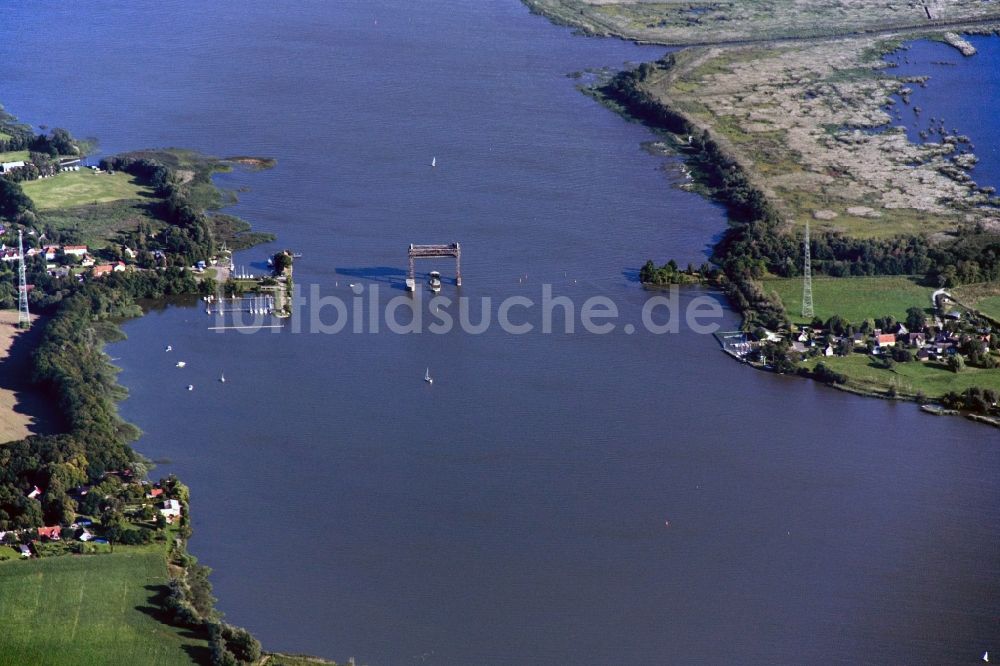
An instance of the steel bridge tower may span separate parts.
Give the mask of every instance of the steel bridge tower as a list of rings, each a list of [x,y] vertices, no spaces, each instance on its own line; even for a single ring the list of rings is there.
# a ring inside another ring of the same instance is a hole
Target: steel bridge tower
[[[811,265],[810,230],[809,223],[807,220],[806,224],[804,246],[804,278],[803,283],[802,316],[811,320],[814,316]]]
[[[18,271],[19,277],[18,300],[19,315],[18,322],[19,327],[25,329],[30,327],[30,316],[28,306],[28,295],[25,264],[24,260],[23,239],[22,231],[18,231]]]

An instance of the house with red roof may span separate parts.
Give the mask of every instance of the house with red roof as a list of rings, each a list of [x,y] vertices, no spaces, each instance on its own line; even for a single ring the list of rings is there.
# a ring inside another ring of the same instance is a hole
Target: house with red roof
[[[45,527],[40,527],[37,529],[39,537],[52,541],[60,541],[61,526],[47,526]]]
[[[895,346],[896,342],[896,338],[895,334],[879,334],[876,338],[876,342],[880,348],[886,347],[890,347]]]

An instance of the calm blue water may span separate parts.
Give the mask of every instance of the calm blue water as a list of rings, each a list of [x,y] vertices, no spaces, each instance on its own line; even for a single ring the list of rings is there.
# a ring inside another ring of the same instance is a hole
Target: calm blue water
[[[908,48],[888,56],[886,60],[899,66],[887,71],[895,76],[930,76],[925,88],[915,84],[908,84],[912,91],[909,106],[897,102],[896,108],[901,112],[901,120],[894,119],[894,124],[906,126],[910,141],[921,142],[921,130],[928,132],[927,142],[940,142],[941,134],[935,130],[943,126],[947,134],[957,133],[969,136],[975,146],[973,151],[980,160],[970,175],[981,186],[1000,187],[1000,125],[997,121],[997,108],[1000,103],[1000,39],[989,36],[966,36],[967,40],[975,46],[978,52],[974,57],[964,57],[954,48],[941,42],[921,41],[909,43]],[[920,114],[914,113],[913,107],[920,107]]]
[[[199,307],[159,309],[125,326],[129,339],[110,350],[131,393],[121,412],[147,432],[137,447],[191,485],[195,512],[192,551],[212,567],[219,605],[231,622],[249,627],[270,649],[306,652],[368,664],[749,663],[954,663],[974,659],[995,640],[1000,590],[1000,452],[994,432],[964,421],[921,416],[913,406],[861,399],[798,380],[749,371],[728,360],[710,337],[698,335],[506,335],[494,328],[481,335],[217,334]],[[662,50],[578,37],[529,14],[516,0],[300,2],[291,9],[267,2],[167,0],[149,8],[138,3],[5,3],[0,38],[0,99],[28,122],[64,124],[79,135],[98,135],[106,150],[179,144],[218,154],[249,153],[278,157],[277,170],[224,177],[230,187],[250,186],[235,211],[303,253],[295,280],[347,298],[349,281],[397,294],[408,243],[462,241],[466,297],[538,296],[544,280],[560,295],[609,295],[633,323],[647,296],[631,279],[646,257],[698,262],[726,222],[717,207],[677,188],[676,162],[642,150],[650,134],[608,112],[575,90],[569,71],[658,57]],[[257,269],[269,248],[257,248],[236,259]],[[55,47],[45,25],[72,25]],[[420,379],[429,365],[437,381],[429,387]],[[451,274],[451,262],[421,265]]]

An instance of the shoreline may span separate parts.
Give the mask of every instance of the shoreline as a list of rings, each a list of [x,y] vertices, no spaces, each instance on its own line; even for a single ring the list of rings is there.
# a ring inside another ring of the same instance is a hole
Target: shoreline
[[[966,16],[928,17],[921,12],[900,18],[873,15],[877,23],[871,24],[872,16],[856,15],[852,18],[833,16],[828,18],[829,26],[824,27],[821,20],[802,22],[802,15],[813,9],[804,3],[789,17],[757,15],[750,8],[741,14],[735,2],[729,7],[715,7],[709,17],[687,14],[683,2],[664,10],[667,17],[654,24],[657,15],[635,6],[636,18],[628,17],[628,11],[618,13],[607,10],[626,4],[620,0],[605,0],[601,2],[582,0],[521,0],[532,13],[544,17],[554,24],[575,29],[585,36],[612,37],[642,44],[684,48],[706,46],[737,46],[781,42],[801,42],[866,36],[874,32],[907,32],[923,30],[938,32],[993,25],[1000,22],[1000,12],[985,10],[968,12]],[[892,11],[896,8],[887,8],[871,8],[877,11]],[[837,21],[848,21],[838,27]]]
[[[136,426],[122,419],[117,405],[127,395],[105,346],[125,336],[120,326],[127,319],[147,314],[136,302],[163,304],[173,295],[198,297],[216,291],[191,265],[220,253],[216,241],[244,249],[275,238],[253,230],[245,220],[217,211],[236,202],[214,183],[214,174],[239,166],[255,171],[274,167],[274,159],[243,156],[217,160],[189,150],[167,149],[116,154],[102,158],[100,172],[124,172],[145,183],[162,203],[150,219],[165,238],[175,242],[154,253],[156,234],[148,233],[150,220],[139,220],[132,237],[123,233],[113,251],[123,254],[131,243],[130,265],[121,260],[122,272],[98,278],[96,273],[63,282],[44,280],[34,308],[45,312],[28,332],[17,336],[15,355],[6,355],[5,341],[15,338],[0,331],[0,370],[15,362],[20,370],[4,374],[7,378],[31,373],[34,388],[45,402],[60,412],[65,423],[50,437],[23,429],[25,420],[7,416],[15,411],[0,411],[0,427],[11,421],[10,463],[17,472],[5,481],[6,497],[17,497],[34,488],[18,514],[5,503],[0,537],[7,545],[29,543],[29,562],[1,562],[0,566],[30,573],[33,563],[57,563],[70,553],[87,554],[85,567],[99,575],[114,563],[103,559],[110,540],[112,559],[116,542],[127,551],[134,544],[164,543],[164,548],[146,546],[149,554],[162,558],[163,571],[154,580],[165,593],[156,597],[157,619],[163,628],[142,638],[171,653],[179,649],[177,632],[187,632],[180,640],[201,642],[205,660],[213,649],[245,655],[257,649],[259,656],[239,663],[300,664],[299,658],[265,652],[247,631],[227,624],[215,608],[206,569],[186,550],[191,531],[187,488],[173,477],[160,481],[178,504],[179,527],[172,531],[169,521],[150,521],[105,503],[126,498],[102,491],[97,504],[87,504],[86,497],[109,478],[116,478],[131,502],[150,488],[149,461],[131,445],[142,435]],[[100,539],[90,543],[75,540],[79,515]],[[83,643],[77,650],[92,656],[104,654],[105,646]],[[31,234],[38,222],[34,214],[17,219]],[[23,125],[19,142],[33,140],[33,129]],[[0,327],[11,316],[16,324],[17,310],[0,312]],[[53,477],[67,464],[72,471],[65,481]],[[6,409],[7,395],[0,381],[0,410]],[[102,244],[91,245],[95,257],[109,252]],[[310,657],[308,664],[334,664],[326,659]],[[157,503],[141,505],[155,517]],[[126,637],[119,649],[135,650]],[[40,639],[48,640],[44,625],[38,628]],[[47,529],[44,542],[36,530]],[[25,381],[13,387],[23,392]],[[0,560],[13,559],[6,551]]]
[[[788,235],[787,212],[772,207],[770,183],[748,168],[726,135],[721,141],[715,125],[695,122],[683,108],[674,106],[669,99],[651,94],[652,89],[665,89],[659,82],[666,78],[677,77],[678,61],[688,57],[684,65],[691,68],[689,52],[697,54],[706,53],[704,49],[686,49],[669,53],[655,63],[646,63],[630,71],[621,72],[608,81],[600,81],[581,90],[615,112],[649,127],[682,158],[693,182],[687,187],[728,207],[731,226],[714,248],[713,262],[725,268],[727,260],[739,259],[740,241],[741,231],[764,228],[763,234],[778,237]],[[764,292],[756,278],[741,271],[725,270],[723,281],[730,280],[726,292],[731,304],[742,313],[744,330],[751,330],[758,319],[756,310],[782,309],[781,321],[772,316],[768,326],[777,330],[792,330],[792,324],[780,301],[775,301]],[[929,399],[919,391],[911,394],[900,394],[893,383],[885,384],[883,392],[867,386],[849,386],[835,382],[836,388],[867,397],[911,400],[921,404]],[[926,29],[911,37],[915,40],[937,37],[968,56],[970,44],[955,36],[941,36],[937,29]],[[885,43],[873,55],[882,56],[904,47],[897,34],[866,36],[866,43]],[[732,188],[718,186],[720,170],[730,170],[740,173],[744,184],[734,197]],[[734,204],[747,199],[747,190],[763,204],[748,215],[743,211],[733,211]],[[968,176],[950,166],[943,166],[940,170],[950,177],[971,182]],[[870,77],[875,80],[886,67],[880,63],[872,61]],[[961,412],[972,420],[996,424],[990,417],[980,417],[973,413]],[[757,368],[780,372],[760,363],[749,363]],[[770,219],[771,223],[755,224],[752,218]],[[937,402],[947,396],[933,395],[930,399]],[[995,322],[986,316],[982,318],[995,328]],[[921,151],[925,146],[914,144],[912,150]],[[873,217],[880,214],[865,212],[864,217]],[[740,213],[751,221],[736,219]],[[727,51],[711,50],[716,55]],[[649,86],[649,80],[660,80]],[[894,84],[904,90],[903,83]],[[805,368],[798,366],[800,374]]]

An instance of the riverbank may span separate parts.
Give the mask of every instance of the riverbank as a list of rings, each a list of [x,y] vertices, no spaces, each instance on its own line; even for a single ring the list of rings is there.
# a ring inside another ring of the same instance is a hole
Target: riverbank
[[[234,200],[213,183],[212,175],[238,164],[257,170],[273,166],[273,160],[244,157],[221,161],[189,151],[173,149],[116,155],[85,171],[71,165],[49,175],[18,171],[1,179],[0,204],[9,219],[0,233],[24,238],[32,309],[43,313],[28,331],[16,332],[17,311],[0,312],[0,443],[8,440],[0,499],[0,543],[5,577],[16,594],[0,603],[6,633],[0,640],[4,654],[51,663],[257,663],[270,658],[246,631],[226,624],[215,609],[206,569],[185,551],[191,533],[188,489],[173,478],[150,485],[148,461],[130,448],[140,431],[120,418],[116,404],[126,396],[103,345],[125,337],[116,322],[142,314],[136,301],[174,295],[215,293],[215,282],[198,279],[200,265],[229,252],[225,246],[249,247],[274,236],[254,233],[245,221],[213,212]],[[84,611],[100,624],[100,630],[64,645],[57,618],[79,616],[85,595],[65,595],[68,554],[106,554],[112,556],[75,559],[68,576],[75,582],[83,569],[95,589],[86,600],[100,602]],[[40,436],[23,405],[30,381],[64,417],[58,436]],[[29,616],[16,612],[16,596],[51,597],[55,590],[40,585],[37,573],[46,570],[61,592]],[[80,245],[81,224],[59,225],[60,220],[86,218],[89,245]],[[142,211],[136,216],[100,215],[111,206]],[[14,148],[47,140],[24,131]],[[0,274],[5,289],[17,289],[13,271]],[[76,153],[83,154],[66,131],[54,130]],[[141,601],[152,605],[128,607]]]
[[[984,252],[997,232],[1000,209],[992,187],[979,187],[969,172],[977,161],[969,137],[943,131],[939,143],[911,143],[905,127],[892,126],[920,117],[921,109],[910,104],[911,85],[924,85],[927,77],[892,78],[883,56],[902,47],[904,38],[927,37],[943,40],[970,57],[976,50],[955,35],[921,28],[905,35],[873,24],[874,35],[689,48],[597,84],[587,91],[619,111],[648,124],[687,159],[694,188],[726,204],[734,225],[715,248],[714,262],[723,268],[729,297],[744,315],[744,328],[752,335],[743,354],[761,356],[756,366],[781,372],[800,371],[864,395],[976,405],[998,385],[996,330],[984,337],[977,326],[994,326],[994,321],[971,310],[964,324],[946,322],[951,313],[927,307],[929,291],[888,285],[892,304],[855,289],[840,289],[838,283],[846,276],[881,275],[884,282],[915,273],[915,284],[961,285],[957,267],[972,258],[996,268]],[[810,313],[800,318],[803,231],[812,226],[812,271],[829,276],[821,319]],[[915,363],[910,383],[901,388],[899,376],[880,360],[881,338],[910,347],[894,353],[894,360],[937,359],[939,351],[958,357],[945,365]],[[935,315],[931,326],[914,331],[919,338],[891,336],[867,322],[882,321],[893,327],[897,320],[886,315],[912,309]],[[863,369],[869,362],[854,358],[859,341],[865,353],[876,353],[875,374]],[[668,10],[612,3],[620,13]],[[842,341],[844,328],[850,336],[860,328],[868,334],[860,340]],[[818,356],[829,362],[829,371],[814,373]],[[980,234],[970,258],[967,237]],[[978,367],[964,372],[966,356]],[[939,343],[921,352],[926,339]],[[618,36],[638,38],[637,33],[621,32]],[[966,281],[981,278],[972,271]]]

